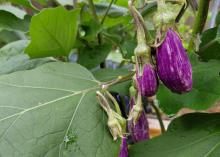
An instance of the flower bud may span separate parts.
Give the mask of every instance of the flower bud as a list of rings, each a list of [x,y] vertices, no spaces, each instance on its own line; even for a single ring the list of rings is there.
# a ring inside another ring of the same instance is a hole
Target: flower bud
[[[122,143],[121,143],[119,157],[128,157],[128,150],[127,141],[126,137],[122,137]]]
[[[156,58],[157,62],[157,68],[158,74],[162,82],[172,91],[179,94],[190,91],[192,88],[192,68],[189,59],[185,50],[182,44],[181,40],[176,32],[174,32],[170,27],[167,32],[166,36],[163,42],[157,49],[157,54]]]
[[[149,63],[148,63],[144,65],[143,70],[143,74],[144,75],[140,76],[137,71],[136,77],[138,89],[141,93],[141,95],[149,97],[150,96],[152,96],[156,94],[158,87],[158,82],[156,73],[153,66]]]
[[[145,112],[143,111],[140,116],[135,125],[132,121],[128,121],[128,123],[127,128],[130,134],[131,138],[132,141],[135,142],[143,141],[144,140],[149,139],[149,128],[147,118]],[[130,107],[131,109],[134,105],[134,101],[133,97],[130,101]]]
[[[123,131],[121,126],[119,122],[115,117],[114,114],[109,114],[108,112],[109,117],[108,115],[108,122],[107,124],[112,135],[114,140],[117,140],[118,137],[122,137]]]

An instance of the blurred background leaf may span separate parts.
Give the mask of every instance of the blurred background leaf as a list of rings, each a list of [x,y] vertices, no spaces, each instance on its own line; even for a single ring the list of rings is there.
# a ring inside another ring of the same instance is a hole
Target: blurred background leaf
[[[97,66],[102,62],[103,62],[111,50],[112,47],[111,44],[110,44],[104,43],[106,44],[98,45],[97,45],[93,47],[86,47],[79,49],[79,53],[78,57],[79,55],[78,63],[79,63],[84,66],[88,68],[89,69],[93,68]]]
[[[65,8],[61,7],[56,7],[58,8],[49,9],[45,9],[37,15],[32,18],[30,26],[30,30],[31,42],[28,46],[25,51],[30,57],[35,58],[51,56],[68,56],[72,48],[75,41],[78,27],[78,20],[79,10],[67,11]]]
[[[30,60],[29,56],[25,54],[24,55],[24,50],[27,45],[28,45],[29,41],[27,40],[18,40],[20,41],[13,42],[5,46],[0,49],[0,75],[5,74],[6,74],[21,70],[27,70],[32,69],[40,65],[50,62],[55,61],[54,59],[50,58],[43,58]]]
[[[204,61],[205,60],[216,59],[220,60],[220,52],[219,54],[220,46],[220,26],[218,26],[213,28],[212,28],[205,31],[202,35],[200,47],[200,49],[198,53]]]

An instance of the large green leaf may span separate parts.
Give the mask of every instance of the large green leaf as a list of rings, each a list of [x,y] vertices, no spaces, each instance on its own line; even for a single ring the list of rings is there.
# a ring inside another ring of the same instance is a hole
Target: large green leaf
[[[219,51],[220,47],[220,26],[217,27],[213,28],[212,28],[205,31],[202,35],[201,41],[202,41],[200,45],[200,49],[198,53],[202,58],[204,60],[216,59],[220,60],[220,55]]]
[[[61,7],[46,9],[43,10],[37,15],[32,18],[30,28],[31,41],[30,45],[26,48],[25,52],[31,57],[33,58],[51,56],[68,56],[73,46],[76,37],[77,31],[78,20],[79,10],[68,11],[63,7],[61,5]]]
[[[192,91],[186,94],[182,94],[182,95],[172,93],[172,92],[165,87],[164,86],[160,86],[160,88],[158,92],[158,98],[160,102],[160,106],[163,110],[165,112],[168,114],[174,114],[179,111],[179,109],[185,107],[197,110],[203,110],[208,108],[213,105],[216,101],[220,99],[220,78],[219,74],[220,70],[220,61],[216,60],[211,60],[208,62],[199,62],[195,56],[193,59],[192,57],[193,75],[193,87]]]
[[[96,78],[100,81],[103,82],[107,82],[118,78],[118,76],[125,76],[129,74],[130,72],[126,69],[122,69],[122,68],[120,69],[100,69],[98,70],[93,73]],[[112,86],[109,90],[112,91],[119,93],[123,95],[128,95],[129,93],[129,88],[131,84],[131,81],[125,81],[127,82],[120,83]]]
[[[90,69],[95,67],[99,65],[100,63],[105,61],[105,59],[109,53],[112,47],[111,46],[113,45],[106,43],[105,44],[99,45],[97,45],[93,47],[85,47],[80,49],[79,57],[78,62],[79,63],[84,66]]]
[[[54,61],[53,59],[47,58],[34,59],[30,60],[28,55],[24,54],[24,50],[27,45],[30,42],[27,40],[18,40],[20,41],[13,42],[5,46],[0,49],[0,75],[5,74],[7,74],[15,71],[32,69],[40,65],[44,64],[48,62]]]
[[[0,150],[0,156],[9,157],[59,157],[86,157],[114,157],[118,155],[119,147],[119,142],[114,142],[108,130],[106,123],[106,114],[97,103],[96,98],[96,90],[98,90],[100,84],[89,71],[77,64],[56,62],[46,64],[33,70],[18,72],[0,77]]]
[[[167,132],[162,135],[151,140],[139,143],[131,147],[129,154],[132,157],[219,157],[220,155],[220,114],[213,114],[197,113],[189,114],[182,117],[178,118],[171,123],[169,127]]]

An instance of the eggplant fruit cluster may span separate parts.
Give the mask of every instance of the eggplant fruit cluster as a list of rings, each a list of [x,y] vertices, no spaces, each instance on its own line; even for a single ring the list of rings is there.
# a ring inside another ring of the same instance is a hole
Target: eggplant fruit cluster
[[[143,72],[142,76],[138,75],[138,73],[136,74],[136,78],[138,90],[142,93],[143,96],[145,96],[149,97],[155,95],[157,91],[158,87],[158,76],[161,81],[162,81],[164,85],[172,91],[172,92],[180,94],[188,92],[192,89],[192,68],[189,59],[185,50],[182,44],[182,42],[178,34],[171,28],[169,28],[166,33],[166,35],[162,43],[157,47],[156,51],[156,70],[151,63],[148,63],[143,66]]]

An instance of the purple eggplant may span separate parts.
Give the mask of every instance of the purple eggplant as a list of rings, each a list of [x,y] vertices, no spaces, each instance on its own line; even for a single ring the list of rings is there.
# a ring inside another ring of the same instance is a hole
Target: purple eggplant
[[[138,72],[137,70],[136,78],[137,82],[138,90],[140,90],[140,91],[143,96],[147,96],[147,97],[155,95],[157,91],[158,87],[158,81],[156,73],[156,71],[155,71],[153,66],[149,63],[148,63],[143,66],[143,73],[141,77]]]
[[[181,94],[182,93],[189,92],[192,88],[192,68],[189,59],[185,50],[182,44],[182,42],[180,38],[177,33],[170,28],[168,30],[164,40],[161,45],[157,48],[157,53],[156,57],[157,63],[157,68],[158,74],[160,79],[164,84],[167,87],[173,92]]]
[[[141,141],[148,139],[149,139],[149,128],[147,119],[145,111],[143,111],[140,116],[136,124],[134,124],[132,120],[128,121],[127,126],[127,128],[131,138],[131,141],[135,143]],[[134,102],[135,104],[133,97],[130,101],[130,109],[134,106]]]
[[[120,148],[120,150],[119,157],[128,157],[128,150],[127,141],[126,137],[122,137],[122,141],[121,139],[122,142]]]

